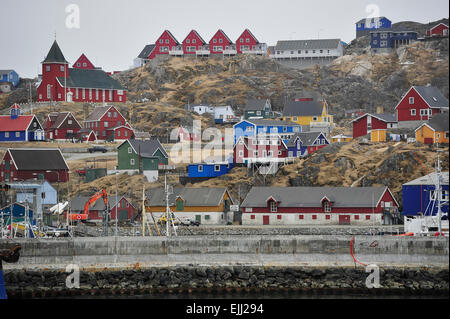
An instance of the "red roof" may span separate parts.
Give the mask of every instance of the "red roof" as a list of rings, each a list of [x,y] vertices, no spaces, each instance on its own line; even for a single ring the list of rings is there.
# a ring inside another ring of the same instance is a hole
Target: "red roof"
[[[25,131],[29,126],[34,117],[34,115],[22,115],[15,119],[11,119],[11,115],[1,115],[0,118],[0,131],[4,132],[11,131]]]

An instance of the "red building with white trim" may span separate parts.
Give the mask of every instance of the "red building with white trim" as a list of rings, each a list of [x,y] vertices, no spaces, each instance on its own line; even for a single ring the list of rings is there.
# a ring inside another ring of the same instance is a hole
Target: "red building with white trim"
[[[237,54],[247,53],[248,54],[255,54],[262,55],[267,53],[267,45],[259,42],[249,29],[245,29],[243,33],[240,35],[236,41],[236,46]]]
[[[381,225],[386,212],[392,213],[398,209],[398,203],[388,187],[253,187],[247,195],[241,206],[243,210],[242,219],[242,225],[313,225],[318,224],[341,225]]]
[[[84,122],[84,132],[91,130],[95,133],[96,138],[99,140],[126,140],[132,137],[134,131],[128,123],[123,115],[113,106],[103,106],[99,107],[96,107]]]
[[[152,59],[156,57],[156,55],[165,55],[169,54],[169,51],[173,49],[180,44],[177,39],[173,36],[171,32],[167,30],[165,30],[160,36],[155,43],[155,47],[153,47],[148,57],[148,59]]]
[[[8,148],[0,164],[0,182],[7,181],[23,181],[31,179],[35,179],[46,180],[51,183],[56,182],[67,182],[69,179],[69,168],[59,148],[38,148],[34,149],[30,148],[17,148],[19,149]]]
[[[76,119],[71,112],[53,112],[48,115],[44,124],[45,133],[48,140],[65,140],[70,139],[76,137],[78,133],[82,127],[80,123]]]
[[[288,155],[288,149],[281,137],[277,135],[269,136],[260,135],[256,137],[241,136],[238,140],[234,147],[233,159],[235,164],[245,164],[249,162],[253,163],[258,162],[263,163],[273,161],[278,161],[278,159],[285,159]]]
[[[97,68],[91,69],[87,68],[69,68],[68,63],[64,57],[60,48],[55,40],[50,50],[42,64],[42,80],[37,89],[37,102],[59,101],[76,102],[126,102],[126,89],[122,87],[118,81],[114,79],[101,69]]]
[[[183,53],[188,55],[191,54],[196,54],[196,51],[201,50],[206,43],[203,39],[197,32],[196,30],[191,30],[191,31],[183,41],[182,44],[183,49]]]
[[[448,101],[436,87],[430,86],[412,86],[402,98],[395,108],[397,115],[398,122],[415,121],[427,121],[433,116],[440,113],[448,112],[449,106]]]
[[[223,30],[219,29],[211,39],[209,42],[210,48],[210,54],[214,54],[235,55],[237,53],[235,44],[233,43],[229,37],[225,34]]]
[[[427,37],[439,36],[444,37],[448,37],[449,33],[449,26],[443,23],[439,23],[439,24],[435,26],[426,32]]]
[[[373,114],[367,113],[355,119],[351,122],[353,127],[353,139],[370,134],[372,130],[385,130],[389,128],[396,128],[398,122],[396,116],[392,114]]]

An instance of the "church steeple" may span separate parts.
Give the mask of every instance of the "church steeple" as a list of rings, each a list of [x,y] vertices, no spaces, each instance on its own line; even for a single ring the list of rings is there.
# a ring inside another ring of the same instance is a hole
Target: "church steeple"
[[[47,55],[45,59],[42,63],[57,63],[68,64],[68,62],[66,61],[64,56],[59,46],[55,40]]]

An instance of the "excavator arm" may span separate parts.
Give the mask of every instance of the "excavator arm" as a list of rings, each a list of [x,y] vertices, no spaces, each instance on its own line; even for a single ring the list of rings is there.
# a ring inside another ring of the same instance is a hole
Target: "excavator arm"
[[[105,207],[108,208],[108,204],[107,193],[105,189],[102,189],[102,190],[93,195],[85,204],[83,214],[74,214],[72,215],[72,219],[77,220],[87,220],[88,218],[89,211],[89,207],[95,203],[98,199],[103,198],[104,204],[105,202]]]

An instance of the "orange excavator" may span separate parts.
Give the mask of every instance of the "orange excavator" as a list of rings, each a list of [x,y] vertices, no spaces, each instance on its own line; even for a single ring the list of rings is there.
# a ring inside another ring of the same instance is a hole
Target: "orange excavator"
[[[106,210],[108,210],[108,204],[107,193],[105,189],[102,189],[102,190],[93,195],[86,203],[84,207],[84,210],[82,214],[71,214],[71,219],[74,220],[82,220],[84,221],[88,219],[89,209],[89,207],[95,203],[98,199],[103,198],[103,200],[105,204]]]

